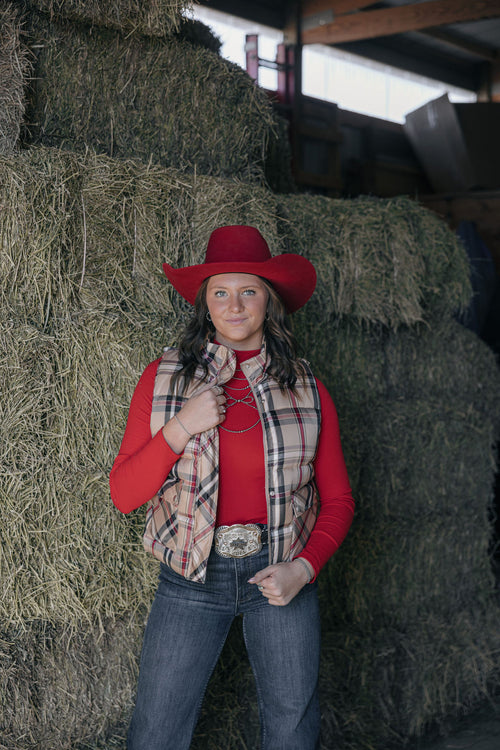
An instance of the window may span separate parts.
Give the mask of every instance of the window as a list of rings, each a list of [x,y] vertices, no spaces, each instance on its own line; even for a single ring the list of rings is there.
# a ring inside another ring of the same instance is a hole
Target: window
[[[396,122],[404,122],[405,114],[447,92],[451,102],[474,102],[477,98],[474,93],[451,86],[322,45],[311,45],[303,48],[302,90],[304,95],[334,102],[341,108]],[[245,35],[251,33],[259,34],[259,57],[273,61],[276,56],[276,47],[284,38],[280,31],[204,7],[196,6],[192,12],[193,17],[210,26],[223,43],[221,55],[245,68]],[[263,67],[259,71],[259,85],[271,90],[277,89],[277,75],[275,70]]]
[[[206,25],[211,27],[214,32],[222,41],[221,55],[226,58],[238,64],[245,70],[246,66],[245,39],[246,34],[259,34],[259,57],[275,61],[277,45],[283,40],[283,34],[277,30],[204,7],[196,6],[192,9],[192,16]],[[270,90],[277,90],[277,71],[263,67],[259,69],[259,84],[263,87]]]
[[[305,95],[335,102],[341,108],[384,119],[402,123],[407,113],[446,93],[452,102],[469,102],[476,101],[476,95],[471,92],[453,87],[424,77],[321,45],[312,45],[303,49],[303,79],[302,90]]]

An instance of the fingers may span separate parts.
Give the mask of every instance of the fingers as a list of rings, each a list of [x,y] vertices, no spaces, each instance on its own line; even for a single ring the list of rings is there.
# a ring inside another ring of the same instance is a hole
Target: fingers
[[[214,422],[214,426],[224,421],[227,407],[226,400],[226,396],[223,387],[219,385],[214,385],[209,391],[207,395],[208,402],[207,407],[213,415]]]
[[[259,591],[267,598],[270,596],[274,595],[271,579],[264,579],[260,582],[255,581],[255,582]],[[251,578],[249,582],[253,582]],[[267,587],[265,586],[267,581]]]
[[[277,593],[275,583],[271,572],[270,574],[267,567],[254,575],[248,582],[256,584],[259,591],[270,603],[277,604]]]
[[[253,577],[249,579],[249,583],[256,584],[261,594],[268,600],[269,604],[277,606],[284,606],[289,603],[305,584],[302,564],[299,568],[293,563],[288,562],[271,565],[257,572]]]
[[[193,397],[193,400],[199,400],[199,402],[208,406],[214,406],[218,412],[222,406],[226,409],[226,395],[222,386],[216,385],[208,388],[204,389],[197,394],[197,396]]]
[[[256,573],[252,577],[247,580],[250,583],[262,584],[263,581],[271,575],[275,567],[274,565],[270,565],[260,570]]]
[[[269,566],[259,571],[247,581],[250,583],[256,584],[262,595],[267,598],[276,596],[275,585],[272,574],[272,570],[273,566]]]
[[[197,396],[201,396],[203,394],[213,394],[216,398],[222,396],[225,398],[225,392],[223,387],[217,383],[206,383],[197,391]]]
[[[269,576],[261,582],[257,584],[257,587],[264,598],[266,598],[270,604],[277,606],[283,606],[288,603],[288,599],[285,594],[281,589],[281,586],[276,582],[272,576]]]
[[[200,433],[217,426],[225,420],[227,406],[225,393],[223,387],[216,384],[205,388],[187,400],[179,412],[180,418],[188,431],[192,434]]]
[[[215,395],[216,402],[219,416],[219,423],[224,422],[227,407],[226,404],[226,395],[223,387],[219,385],[214,385],[212,390]]]

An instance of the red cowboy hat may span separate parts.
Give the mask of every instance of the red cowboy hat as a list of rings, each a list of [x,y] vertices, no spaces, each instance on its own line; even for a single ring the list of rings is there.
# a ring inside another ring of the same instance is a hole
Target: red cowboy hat
[[[167,277],[176,289],[189,303],[194,304],[199,287],[205,279],[216,274],[231,273],[247,273],[262,277],[270,282],[283,300],[287,312],[291,313],[303,306],[313,293],[316,283],[316,272],[311,262],[304,257],[293,253],[288,253],[272,257],[268,245],[258,230],[254,227],[238,225],[221,227],[213,231],[209,239],[204,264],[197,265],[176,269],[164,262],[163,269]]]

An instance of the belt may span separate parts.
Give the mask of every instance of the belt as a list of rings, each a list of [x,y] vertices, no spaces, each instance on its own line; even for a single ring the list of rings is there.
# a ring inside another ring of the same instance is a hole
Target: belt
[[[263,544],[267,544],[268,539],[267,526],[260,524],[237,524],[229,526],[220,526],[215,529],[214,543],[214,547],[217,554],[222,557],[237,558],[241,558],[257,554],[262,548]]]

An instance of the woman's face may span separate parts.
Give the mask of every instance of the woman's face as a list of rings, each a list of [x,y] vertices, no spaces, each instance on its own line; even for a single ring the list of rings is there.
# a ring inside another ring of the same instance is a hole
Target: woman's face
[[[206,296],[207,304],[213,324],[216,330],[216,338],[219,343],[234,349],[243,350],[259,349],[262,345],[263,329],[269,294],[264,282],[256,275],[241,273],[228,273],[211,276],[208,281]]]

